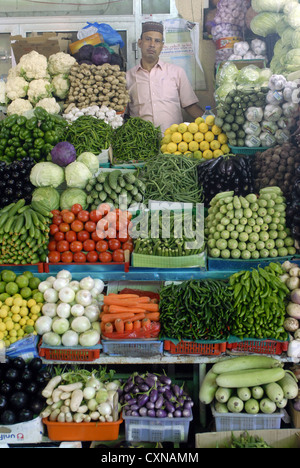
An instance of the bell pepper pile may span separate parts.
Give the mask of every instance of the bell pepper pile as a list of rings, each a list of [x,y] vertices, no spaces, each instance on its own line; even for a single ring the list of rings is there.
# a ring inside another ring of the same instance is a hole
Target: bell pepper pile
[[[48,159],[52,149],[61,139],[65,130],[67,125],[66,121],[58,116],[53,115],[41,108],[36,108],[32,117],[27,119],[25,116],[11,115],[0,122],[0,161],[5,161],[9,163],[16,160],[22,160],[23,158],[30,157],[36,162],[46,161]]]

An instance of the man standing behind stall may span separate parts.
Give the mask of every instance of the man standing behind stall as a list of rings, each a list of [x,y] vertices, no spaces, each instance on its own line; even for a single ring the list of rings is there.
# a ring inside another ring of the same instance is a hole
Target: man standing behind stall
[[[194,119],[203,115],[203,111],[198,104],[198,99],[190,83],[186,73],[182,67],[172,64],[164,62],[159,58],[164,46],[164,29],[162,23],[148,22],[143,24],[142,35],[137,44],[141,50],[142,56],[141,62],[136,66],[127,72],[127,85],[131,100],[126,113],[132,117],[139,117],[145,120],[151,121],[156,127],[161,127],[162,133],[173,124],[179,124],[183,122],[182,108]]]

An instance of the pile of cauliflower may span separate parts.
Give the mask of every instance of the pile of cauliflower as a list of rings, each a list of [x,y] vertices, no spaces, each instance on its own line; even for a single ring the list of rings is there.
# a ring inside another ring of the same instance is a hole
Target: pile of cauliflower
[[[67,97],[70,87],[69,76],[70,70],[76,61],[76,59],[70,55],[63,52],[59,52],[50,56],[49,59],[35,50],[22,56],[16,67],[12,68],[9,72],[6,84],[6,97],[9,103],[7,107],[7,115],[17,114],[21,115],[37,107],[41,107],[51,114],[59,114],[62,110],[58,100],[63,100]]]

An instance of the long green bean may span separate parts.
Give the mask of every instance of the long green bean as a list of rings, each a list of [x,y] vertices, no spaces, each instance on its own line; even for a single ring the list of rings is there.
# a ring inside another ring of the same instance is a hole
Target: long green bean
[[[78,155],[82,154],[84,152],[90,152],[98,155],[100,152],[109,148],[111,144],[113,131],[111,126],[104,121],[95,118],[91,116],[81,116],[70,125],[66,133],[66,140],[74,146]]]

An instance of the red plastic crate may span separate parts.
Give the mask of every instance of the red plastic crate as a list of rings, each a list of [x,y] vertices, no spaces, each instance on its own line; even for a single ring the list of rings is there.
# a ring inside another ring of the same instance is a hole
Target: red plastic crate
[[[164,343],[164,350],[171,354],[186,355],[219,355],[226,352],[227,343],[223,342],[219,343],[207,342],[204,341],[200,343],[189,341],[182,341],[176,345],[171,341],[166,340]]]
[[[231,351],[253,353],[259,354],[276,355],[280,355],[288,351],[289,342],[285,342],[273,340],[244,340],[244,341],[233,343],[227,343],[227,349]]]
[[[47,360],[54,361],[61,361],[84,362],[91,362],[99,359],[100,355],[100,342],[98,346],[90,348],[85,348],[78,346],[73,348],[59,347],[51,347],[43,345],[42,340],[41,340],[38,347],[39,351],[39,356]]]

